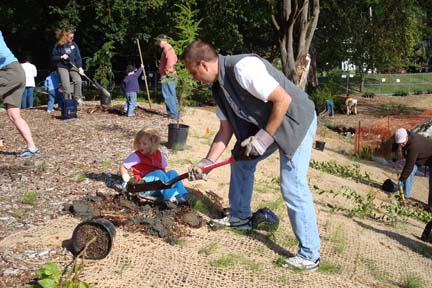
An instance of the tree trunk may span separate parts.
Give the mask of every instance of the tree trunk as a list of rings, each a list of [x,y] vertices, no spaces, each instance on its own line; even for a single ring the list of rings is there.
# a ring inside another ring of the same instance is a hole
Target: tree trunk
[[[273,23],[279,34],[279,42],[281,54],[282,68],[283,73],[298,86],[301,82],[303,91],[307,83],[307,74],[303,76],[304,73],[309,73],[310,56],[308,55],[315,29],[317,25],[319,13],[319,0],[314,0],[311,8],[309,0],[300,1],[296,0],[284,0],[278,17],[272,16]],[[311,70],[316,73],[316,69]]]

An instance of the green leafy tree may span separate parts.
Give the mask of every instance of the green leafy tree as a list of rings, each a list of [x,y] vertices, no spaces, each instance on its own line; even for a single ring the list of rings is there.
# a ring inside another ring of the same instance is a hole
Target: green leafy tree
[[[197,38],[201,21],[195,19],[198,12],[197,10],[192,10],[190,4],[176,4],[175,6],[178,10],[175,14],[176,24],[175,26],[177,30],[176,39],[172,41],[173,46],[177,55],[181,55],[188,44],[192,42]],[[183,101],[186,97],[190,96],[193,89],[197,87],[197,83],[188,72],[183,63],[180,60],[176,65],[176,79],[180,90],[179,97],[179,106],[181,107]]]

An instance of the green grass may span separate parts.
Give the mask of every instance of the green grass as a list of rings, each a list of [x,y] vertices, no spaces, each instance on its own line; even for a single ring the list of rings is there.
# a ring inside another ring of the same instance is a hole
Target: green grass
[[[26,210],[19,208],[18,208],[13,212],[13,216],[16,218],[20,219],[24,217],[26,213]]]
[[[217,242],[213,242],[206,246],[205,246],[198,251],[198,254],[203,254],[207,256],[211,255],[212,254],[216,251],[218,247],[218,243]]]
[[[401,288],[421,288],[426,287],[425,285],[425,281],[421,278],[418,276],[414,274],[407,274],[403,279],[401,284],[400,285]]]
[[[299,242],[296,237],[292,236],[287,236],[289,237],[286,237],[282,243],[284,247],[292,248],[293,247],[297,247],[299,244]]]
[[[344,252],[346,248],[346,240],[344,236],[344,234],[343,227],[340,225],[339,224],[330,236],[330,241],[332,242],[336,253],[340,254]]]
[[[21,198],[21,202],[25,204],[34,205],[37,199],[37,193],[33,191],[29,191],[22,194]]]
[[[243,265],[247,268],[253,271],[260,271],[261,269],[261,265],[252,260],[249,259],[244,256],[233,253],[229,253],[229,254],[224,255],[218,259],[210,261],[210,265],[213,267],[218,268],[224,268],[233,266],[239,264]]]
[[[103,167],[104,169],[109,168],[111,165],[111,161],[107,160],[103,160],[100,165],[102,169]]]
[[[322,273],[329,274],[336,274],[341,272],[341,267],[337,265],[332,264],[328,262],[322,262],[321,260],[320,265],[317,271]]]

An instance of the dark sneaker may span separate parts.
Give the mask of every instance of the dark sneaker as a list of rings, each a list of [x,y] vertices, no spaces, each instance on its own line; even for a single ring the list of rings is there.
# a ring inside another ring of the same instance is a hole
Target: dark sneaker
[[[295,256],[287,259],[286,259],[282,265],[282,267],[287,268],[291,268],[303,270],[311,271],[315,271],[319,268],[320,258],[315,261],[308,260],[299,256]]]
[[[216,225],[220,226],[224,226],[241,230],[252,230],[251,219],[251,217],[245,218],[239,218],[231,216],[226,216],[226,217],[219,219],[212,219],[210,223]]]
[[[183,205],[187,203],[187,201],[184,197],[180,195],[176,195],[169,199],[170,202],[178,206]]]
[[[25,148],[24,150],[16,155],[18,158],[22,158],[37,157],[40,155],[40,150],[38,148],[34,148],[37,150],[32,151],[28,148]]]

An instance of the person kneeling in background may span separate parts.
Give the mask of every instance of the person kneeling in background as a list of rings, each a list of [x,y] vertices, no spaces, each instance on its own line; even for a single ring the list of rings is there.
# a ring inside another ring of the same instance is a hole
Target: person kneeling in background
[[[347,115],[351,115],[352,114],[357,115],[357,99],[352,98],[348,93],[345,98],[345,102],[347,113]]]

